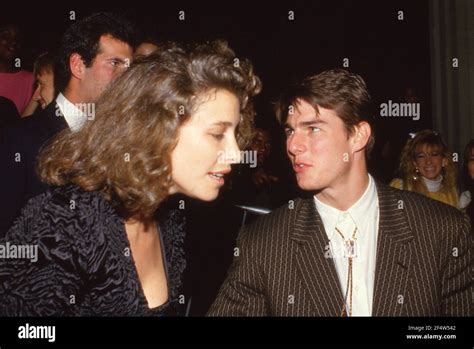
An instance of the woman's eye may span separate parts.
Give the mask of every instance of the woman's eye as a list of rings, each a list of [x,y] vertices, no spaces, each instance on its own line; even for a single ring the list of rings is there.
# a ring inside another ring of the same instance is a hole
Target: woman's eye
[[[287,137],[291,136],[293,134],[293,130],[291,129],[285,129],[285,133]]]
[[[222,134],[212,134],[212,136],[218,140],[222,140],[224,137],[224,135]]]

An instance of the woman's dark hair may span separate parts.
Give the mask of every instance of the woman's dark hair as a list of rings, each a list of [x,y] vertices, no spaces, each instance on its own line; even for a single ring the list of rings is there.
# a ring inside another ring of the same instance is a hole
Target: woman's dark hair
[[[130,68],[110,84],[98,101],[95,119],[88,122],[79,132],[63,131],[41,154],[39,160],[39,172],[42,180],[52,185],[76,184],[87,191],[100,191],[126,217],[137,216],[147,218],[152,216],[160,204],[168,195],[171,184],[171,152],[177,144],[179,127],[185,123],[209,94],[221,88],[234,94],[240,102],[241,120],[236,132],[240,147],[244,147],[252,135],[254,110],[251,98],[260,91],[260,80],[253,72],[252,64],[247,59],[238,59],[225,42],[219,41],[209,44],[186,47],[171,43],[154,54],[134,62]]]

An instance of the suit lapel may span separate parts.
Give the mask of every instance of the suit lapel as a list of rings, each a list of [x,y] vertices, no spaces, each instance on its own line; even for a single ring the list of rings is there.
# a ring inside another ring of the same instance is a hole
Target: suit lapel
[[[308,291],[312,302],[316,310],[314,315],[319,316],[340,316],[341,311],[343,304],[343,295],[340,286],[335,265],[332,258],[329,258],[329,243],[320,217],[316,210],[313,199],[304,199],[299,202],[295,208],[295,218],[294,227],[291,238],[294,242],[298,244],[295,257],[297,266],[304,285]]]
[[[395,190],[377,182],[377,188],[379,203],[379,227],[377,243],[376,266],[374,288],[374,297],[372,313],[373,316],[398,316],[402,315],[403,305],[405,304],[406,290],[412,253],[411,252],[411,243],[413,236],[406,220],[403,203],[399,198]]]
[[[48,130],[51,134],[55,134],[67,127],[69,127],[57,103],[54,102],[49,104],[45,110],[44,109],[45,126],[47,126]]]

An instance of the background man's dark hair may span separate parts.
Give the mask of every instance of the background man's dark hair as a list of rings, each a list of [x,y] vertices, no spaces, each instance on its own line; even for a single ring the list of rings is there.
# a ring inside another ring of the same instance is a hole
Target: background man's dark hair
[[[344,123],[349,135],[354,132],[354,127],[362,121],[366,121],[371,125],[372,133],[365,150],[366,155],[369,155],[373,147],[375,141],[373,124],[372,120],[373,114],[371,99],[364,81],[359,75],[349,72],[343,69],[333,69],[306,78],[301,81],[291,85],[281,95],[276,105],[276,112],[278,120],[281,124],[285,125],[291,105],[295,109],[299,99],[310,104],[318,113],[318,106],[328,109],[334,110]]]
[[[61,41],[61,45],[58,51],[57,62],[55,73],[55,87],[58,92],[63,92],[70,80],[71,74],[69,63],[70,56],[74,53],[78,53],[87,67],[91,66],[94,59],[98,53],[101,35],[110,35],[117,39],[126,43],[133,47],[135,46],[135,30],[131,23],[117,14],[100,12],[101,13],[95,13],[76,22],[69,27],[64,34]]]

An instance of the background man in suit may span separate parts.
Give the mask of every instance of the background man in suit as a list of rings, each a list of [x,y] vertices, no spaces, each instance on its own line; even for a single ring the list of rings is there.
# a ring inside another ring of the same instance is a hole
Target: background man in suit
[[[59,93],[54,102],[49,104],[43,111],[2,130],[0,137],[0,162],[3,166],[2,177],[0,184],[0,238],[6,232],[29,199],[45,190],[46,186],[39,181],[35,171],[36,159],[41,147],[53,136],[67,127],[72,131],[78,130],[88,118],[94,118],[95,103],[107,85],[129,66],[133,55],[134,29],[126,20],[109,13],[96,13],[76,22],[68,28],[63,36],[57,59],[54,76],[56,89]]]
[[[291,87],[283,94],[277,108],[279,119],[284,124],[287,137],[287,153],[293,165],[299,186],[312,194],[312,198],[298,199],[258,220],[240,233],[237,252],[227,278],[209,312],[213,316],[465,316],[473,316],[472,243],[468,218],[456,209],[413,193],[393,189],[375,181],[368,172],[366,161],[374,142],[372,130],[368,120],[370,100],[365,83],[361,77],[343,70],[332,70],[310,77]]]

